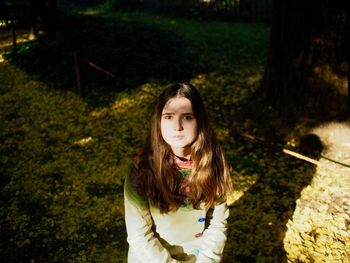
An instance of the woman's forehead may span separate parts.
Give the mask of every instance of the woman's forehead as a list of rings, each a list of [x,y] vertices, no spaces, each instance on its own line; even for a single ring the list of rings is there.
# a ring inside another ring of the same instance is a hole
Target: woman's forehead
[[[162,113],[193,113],[192,104],[190,100],[184,97],[175,97],[168,100],[163,109]]]

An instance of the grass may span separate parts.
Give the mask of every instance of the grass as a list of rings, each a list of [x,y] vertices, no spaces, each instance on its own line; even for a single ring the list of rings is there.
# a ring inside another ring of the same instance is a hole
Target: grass
[[[286,221],[290,218],[301,188],[309,182],[312,175],[311,168],[289,158],[269,151],[234,135],[234,120],[260,84],[266,55],[269,29],[262,25],[224,22],[200,21],[181,18],[170,18],[148,12],[126,13],[100,9],[78,9],[79,13],[67,13],[62,19],[62,28],[56,35],[43,37],[35,41],[20,45],[17,51],[6,51],[6,63],[0,63],[1,115],[0,149],[1,153],[1,243],[0,254],[10,262],[125,262],[127,249],[123,212],[122,187],[130,160],[139,150],[147,133],[148,121],[155,95],[171,83],[178,81],[189,81],[198,87],[205,101],[211,121],[234,169],[233,176],[237,193],[231,212],[229,239],[225,251],[227,262],[279,262],[284,259],[283,238]],[[112,73],[114,78],[93,69],[81,60],[81,67],[86,97],[79,98],[76,89],[72,52],[78,52],[79,56],[93,62]]]

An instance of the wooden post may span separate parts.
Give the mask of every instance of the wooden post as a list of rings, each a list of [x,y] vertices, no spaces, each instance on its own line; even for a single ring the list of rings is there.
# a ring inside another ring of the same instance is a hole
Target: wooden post
[[[348,95],[347,93],[348,99],[348,114],[350,117],[350,50],[347,50],[347,55],[346,53],[347,58],[347,62],[348,66],[347,71],[347,77],[348,91]],[[350,38],[348,34],[347,39],[347,45],[349,45],[350,43]]]
[[[16,50],[17,46],[16,33],[15,24],[14,20],[10,20],[12,21],[9,23],[11,23],[12,33],[12,41],[14,50]]]
[[[350,59],[348,59],[348,66],[349,64],[348,69],[348,75],[347,73],[348,81],[348,95],[347,93],[348,97],[348,102],[349,114],[350,116]]]
[[[84,91],[82,86],[81,75],[80,67],[77,52],[76,52],[73,54],[74,58],[74,63],[76,78],[78,92],[80,97],[84,98]]]

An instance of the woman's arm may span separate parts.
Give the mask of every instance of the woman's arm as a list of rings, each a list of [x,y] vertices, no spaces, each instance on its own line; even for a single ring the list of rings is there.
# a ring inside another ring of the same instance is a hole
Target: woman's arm
[[[226,241],[227,219],[229,215],[229,210],[225,201],[223,203],[216,205],[213,209],[212,215],[210,219],[209,224],[207,228],[203,233],[200,251],[196,262],[200,263],[219,262],[222,260],[222,255],[223,251]]]
[[[124,195],[125,217],[126,227],[128,236],[127,240],[133,252],[137,257],[140,262],[153,263],[151,262],[168,263],[174,263],[179,261],[172,259],[169,253],[162,245],[158,239],[154,235],[154,231],[152,230],[153,222],[150,212],[148,202],[144,200],[138,195],[132,182],[134,178],[131,178],[136,175],[134,167],[125,181],[124,188]]]

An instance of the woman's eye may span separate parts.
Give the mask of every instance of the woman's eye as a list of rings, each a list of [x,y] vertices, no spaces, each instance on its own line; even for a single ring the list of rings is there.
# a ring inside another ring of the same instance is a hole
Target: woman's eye
[[[183,117],[183,119],[188,120],[193,120],[194,118],[195,117],[191,115],[187,115]]]
[[[172,116],[170,115],[166,115],[162,117],[166,120],[170,120]]]

